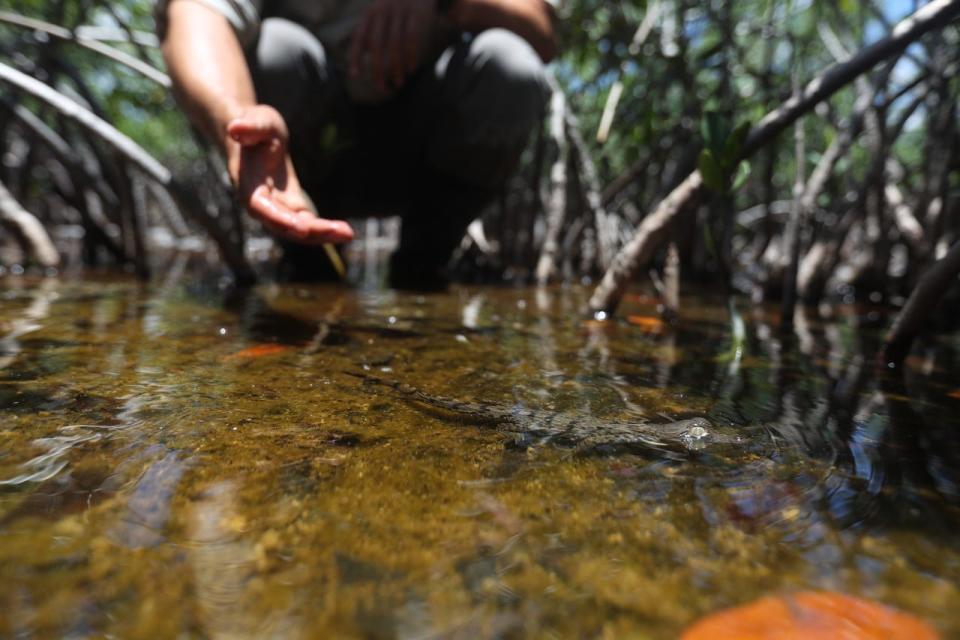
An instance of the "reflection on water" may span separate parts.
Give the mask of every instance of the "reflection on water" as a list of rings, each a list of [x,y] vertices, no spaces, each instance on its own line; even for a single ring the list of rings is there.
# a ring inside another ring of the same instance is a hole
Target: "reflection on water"
[[[162,534],[170,513],[170,501],[174,495],[181,477],[186,469],[186,465],[177,452],[166,452],[162,457],[149,465],[130,490],[127,502],[127,514],[110,530],[110,538],[114,543],[132,548],[148,547],[158,545],[165,539]]]
[[[250,594],[247,586],[257,573],[258,558],[262,561],[274,536],[267,535],[267,543],[253,544],[242,535],[248,528],[245,518],[237,511],[235,483],[228,481],[217,481],[203,488],[192,501],[186,544],[190,550],[190,562],[200,625],[205,635],[212,638],[253,638],[293,636],[297,634],[296,620],[287,616],[284,608],[268,612],[266,618],[258,619],[249,614]]]
[[[23,472],[11,478],[0,480],[0,486],[14,486],[34,482],[49,480],[65,469],[68,464],[65,458],[67,453],[76,445],[97,440],[101,437],[99,433],[92,433],[61,435],[33,439],[32,445],[45,451],[21,465]],[[61,429],[61,431],[73,431],[82,425],[70,425]]]
[[[633,299],[621,322],[582,322],[585,290],[460,290],[432,296],[275,286],[246,293],[225,292],[202,281],[151,289],[123,281],[30,283],[8,278],[0,289],[0,636],[422,637],[675,637],[679,630],[706,613],[769,593],[825,588],[871,598],[918,614],[949,636],[960,635],[960,554],[956,535],[960,490],[955,339],[941,338],[900,373],[876,369],[877,310],[844,309],[832,322],[804,316],[791,340],[777,338],[777,318],[761,308],[742,311],[742,337],[731,336],[728,309],[705,301],[684,310],[682,323],[673,331],[655,322],[651,300]],[[428,395],[445,396],[558,424],[595,425],[705,417],[729,440],[675,451],[587,449],[448,411],[431,411],[387,386],[366,384],[349,374],[360,372],[408,384]]]

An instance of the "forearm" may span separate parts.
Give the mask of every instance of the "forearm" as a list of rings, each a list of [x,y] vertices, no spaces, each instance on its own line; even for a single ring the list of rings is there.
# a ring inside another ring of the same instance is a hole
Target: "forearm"
[[[204,5],[188,0],[172,0],[168,9],[168,25],[162,45],[162,51],[178,100],[192,121],[225,151],[232,142],[226,132],[226,125],[240,114],[243,109],[256,103],[254,88],[244,54],[229,23],[223,16]]]
[[[544,62],[548,62],[557,54],[556,39],[553,26],[553,9],[543,0],[454,0],[447,15],[455,27],[469,31],[479,31],[485,29],[498,27],[507,29],[521,36],[529,42]]]

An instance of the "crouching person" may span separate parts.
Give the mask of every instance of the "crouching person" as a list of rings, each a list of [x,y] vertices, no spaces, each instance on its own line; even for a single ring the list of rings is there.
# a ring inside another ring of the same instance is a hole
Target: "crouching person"
[[[324,260],[318,244],[348,242],[354,233],[343,217],[371,215],[401,215],[401,245],[391,258],[391,283],[400,287],[422,288],[443,285],[442,269],[469,224],[496,195],[515,168],[529,135],[541,119],[548,92],[543,66],[555,53],[552,6],[543,0],[159,0],[157,16],[163,52],[179,102],[190,117],[224,152],[231,179],[246,209],[285,245],[285,263],[303,278],[317,273]]]

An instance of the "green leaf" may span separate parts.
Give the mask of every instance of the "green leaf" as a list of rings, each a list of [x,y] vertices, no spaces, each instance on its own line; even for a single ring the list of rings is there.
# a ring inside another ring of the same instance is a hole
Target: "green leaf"
[[[793,34],[797,40],[801,41],[809,39],[815,32],[817,20],[814,12],[809,8],[793,15],[792,19],[788,20],[788,31]]]
[[[751,123],[748,121],[743,121],[733,131],[727,139],[720,159],[723,166],[728,169],[732,169],[734,164],[739,156],[745,141],[751,129]]]
[[[704,115],[701,125],[701,128],[705,147],[711,151],[717,158],[721,155],[726,139],[729,133],[727,124],[719,113],[715,111],[707,111]]]
[[[859,3],[855,0],[840,0],[839,5],[840,11],[845,14],[852,17],[857,15],[858,11],[858,5]]]
[[[715,259],[716,257],[716,249],[710,224],[708,220],[707,223],[702,226],[703,237],[704,241],[704,246],[710,256]]]
[[[741,188],[746,183],[750,176],[751,170],[751,164],[745,160],[738,165],[731,189],[731,192],[735,192]]]
[[[699,157],[699,169],[705,185],[712,190],[722,194],[726,191],[726,186],[723,173],[710,149],[703,149]]]

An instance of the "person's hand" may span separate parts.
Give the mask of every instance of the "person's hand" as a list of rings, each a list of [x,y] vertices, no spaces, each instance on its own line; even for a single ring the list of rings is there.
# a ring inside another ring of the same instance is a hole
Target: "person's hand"
[[[353,239],[353,229],[344,221],[319,218],[312,211],[304,196],[287,150],[288,132],[285,122],[279,112],[266,104],[246,108],[226,126],[230,140],[227,144],[228,171],[242,201],[252,216],[260,220],[270,233],[285,239],[305,244],[340,243]]]
[[[407,74],[415,70],[419,62],[421,40],[434,18],[437,0],[374,0],[364,13],[352,36],[349,60],[349,73],[355,78],[361,73],[365,53],[368,57],[372,79],[381,90],[386,90],[386,78],[390,79],[394,87],[400,88]],[[389,69],[385,68],[389,62]]]

